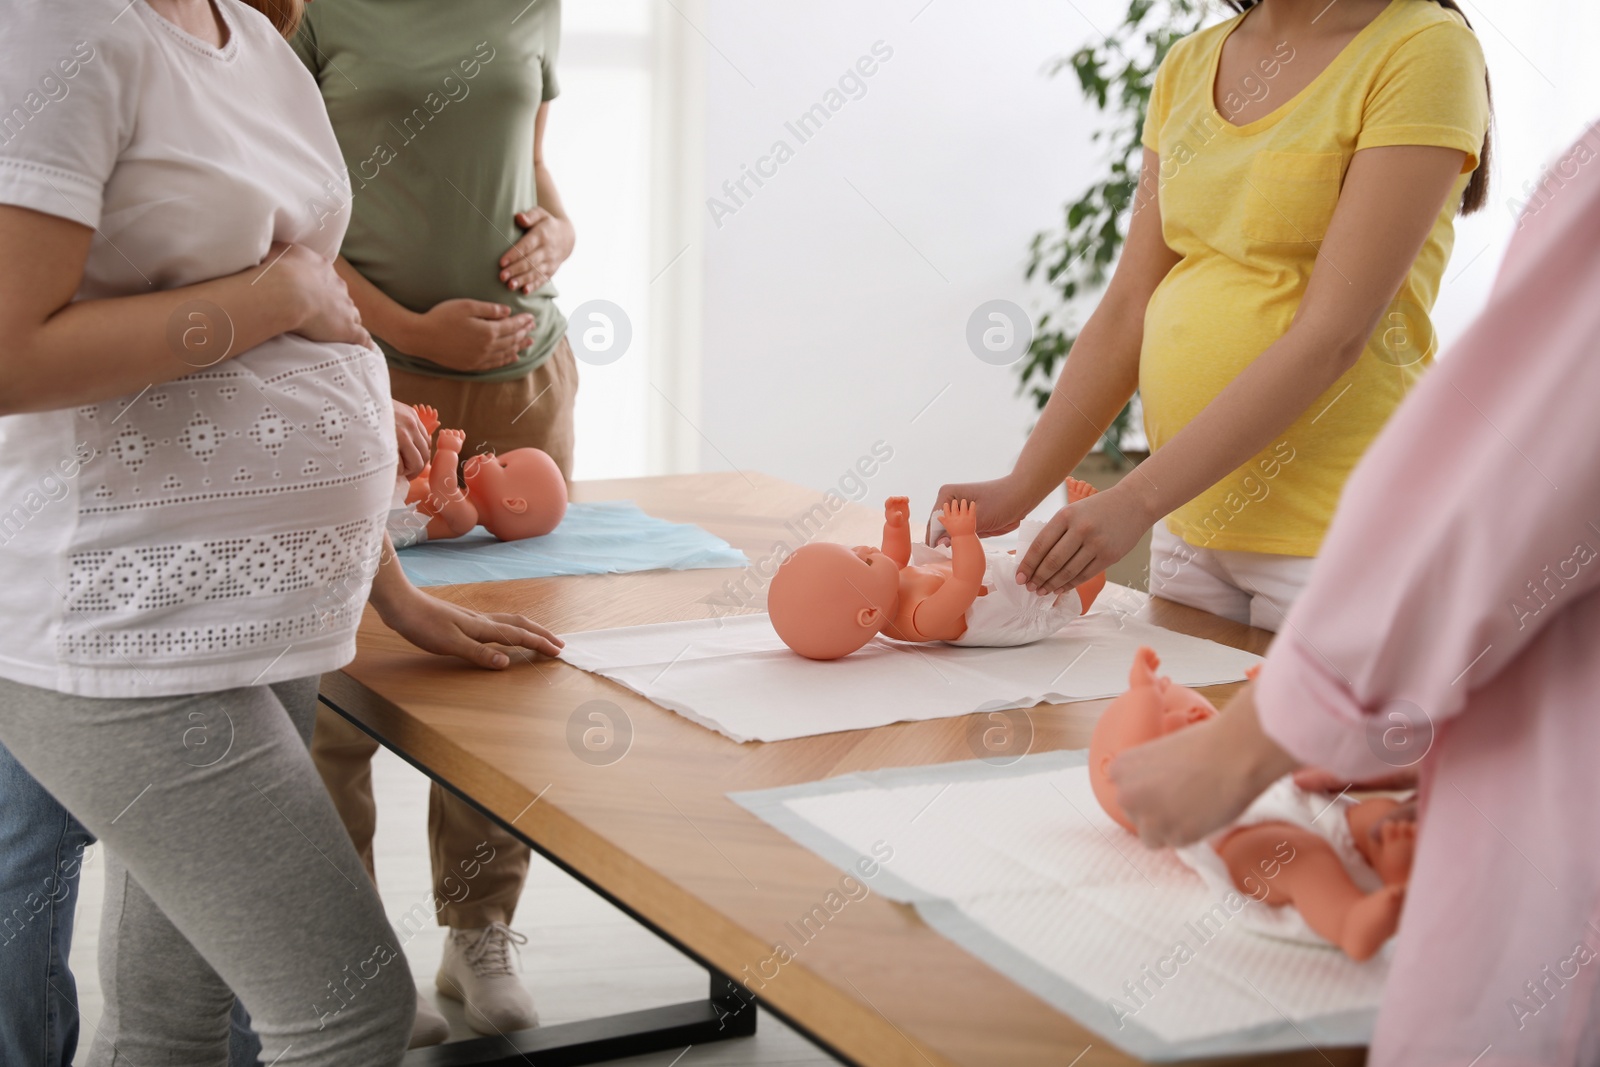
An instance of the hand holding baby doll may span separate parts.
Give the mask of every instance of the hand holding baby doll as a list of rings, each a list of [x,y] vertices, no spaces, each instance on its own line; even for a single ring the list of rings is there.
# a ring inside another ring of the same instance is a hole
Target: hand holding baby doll
[[[400,474],[407,479],[415,477],[426,467],[429,458],[431,430],[426,427],[417,410],[411,406],[395,400],[393,406]]]
[[[1119,561],[1131,551],[1159,516],[1153,518],[1137,503],[1135,481],[1127,478],[1112,489],[1072,499],[1051,518],[1022,555],[1016,571],[1016,581],[1041,596],[1052,595],[1073,588]]]
[[[1185,846],[1234,821],[1265,788],[1300,764],[1265,734],[1259,723],[1253,697],[1255,683],[1251,680],[1216,717],[1122,752],[1111,764],[1109,772],[1124,811],[1145,844],[1151,847]]]

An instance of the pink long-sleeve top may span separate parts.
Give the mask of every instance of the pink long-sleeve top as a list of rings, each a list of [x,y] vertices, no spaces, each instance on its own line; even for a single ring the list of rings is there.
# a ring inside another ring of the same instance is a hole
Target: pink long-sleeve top
[[[1422,807],[1418,850],[1370,1063],[1382,1065],[1600,1064],[1600,595],[1600,296],[1600,128],[1597,123],[1551,170],[1524,214],[1483,313],[1399,410],[1349,480],[1314,575],[1272,648],[1258,682],[1257,705],[1266,731],[1295,758],[1359,780],[1420,760]]]

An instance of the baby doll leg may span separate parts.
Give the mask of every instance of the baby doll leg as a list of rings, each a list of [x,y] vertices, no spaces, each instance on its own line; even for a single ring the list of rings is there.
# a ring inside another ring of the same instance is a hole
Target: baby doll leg
[[[882,537],[882,551],[902,568],[909,564],[911,553],[911,546],[909,522],[909,499],[903,496],[887,498],[885,505],[885,520]]]
[[[1346,817],[1356,847],[1387,885],[1403,884],[1408,880],[1415,850],[1417,826],[1414,818],[1386,819],[1403,806],[1399,801],[1387,796],[1360,801],[1347,812]]]
[[[427,539],[433,541],[455,538],[461,536],[470,530],[470,526],[463,529],[459,520],[459,515],[450,515],[446,513],[450,510],[447,506],[441,513],[430,518],[426,527]]]
[[[1076,587],[1082,607],[1082,613],[1087,614],[1095,600],[1106,584],[1105,574],[1102,572],[1087,579]],[[1065,482],[1066,493],[1069,504],[1077,502],[1096,494],[1097,490],[1088,483],[1068,476]]]
[[[1289,823],[1271,822],[1247,826],[1231,833],[1216,846],[1238,888],[1270,906],[1293,905],[1313,930],[1358,962],[1372,957],[1396,930],[1404,894],[1404,884],[1388,885],[1371,894],[1364,894],[1352,880],[1330,843],[1314,833]]]
[[[475,528],[479,517],[476,509],[460,488],[458,477],[459,454],[464,440],[464,432],[454,429],[440,430],[429,472],[429,495],[419,508],[431,516],[427,530],[430,541],[460,536]]]
[[[404,503],[409,504],[416,504],[426,500],[430,492],[431,478],[431,460],[417,476],[410,480]]]
[[[428,531],[430,540],[460,536],[471,531],[477,524],[479,516],[475,507],[468,501],[463,499],[446,502],[439,510],[436,516],[430,520]]]

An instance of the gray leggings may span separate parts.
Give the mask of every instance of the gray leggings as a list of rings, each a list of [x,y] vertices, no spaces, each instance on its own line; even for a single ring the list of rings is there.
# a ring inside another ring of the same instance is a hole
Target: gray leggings
[[[0,680],[0,743],[108,847],[107,880],[99,963],[107,1008],[93,1038],[89,1067],[225,1067],[228,1061],[229,1017],[236,991],[262,1040],[264,1062],[281,1067],[380,1067],[399,1063],[410,1035],[416,995],[409,968],[369,879],[309,757],[317,678],[201,695],[134,699],[88,699]]]

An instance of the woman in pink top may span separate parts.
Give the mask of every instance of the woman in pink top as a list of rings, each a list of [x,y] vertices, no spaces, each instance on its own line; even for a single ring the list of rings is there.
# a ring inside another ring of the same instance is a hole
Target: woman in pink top
[[[1600,775],[1593,766],[1600,740],[1600,453],[1600,169],[1582,166],[1600,152],[1597,124],[1547,174],[1521,221],[1487,306],[1465,339],[1400,409],[1349,481],[1311,583],[1277,638],[1260,676],[1214,721],[1129,752],[1112,767],[1122,801],[1148,845],[1186,844],[1229,822],[1269,783],[1299,764],[1315,765],[1352,780],[1370,780],[1414,763],[1420,774],[1420,840],[1370,1062],[1411,1067],[1600,1063]]]

